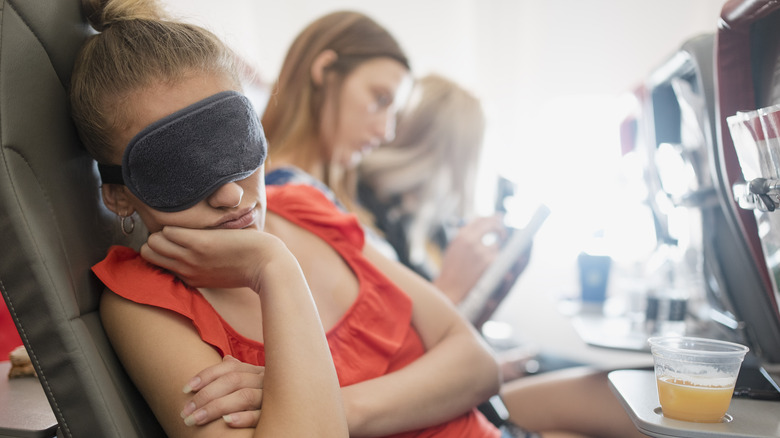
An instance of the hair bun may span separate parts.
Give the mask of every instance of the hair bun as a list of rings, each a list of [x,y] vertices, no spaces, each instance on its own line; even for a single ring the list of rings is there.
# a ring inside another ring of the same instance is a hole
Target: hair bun
[[[100,33],[112,25],[119,22],[138,19],[151,20],[159,20],[163,18],[161,7],[156,0],[82,0],[84,15],[92,27]]]

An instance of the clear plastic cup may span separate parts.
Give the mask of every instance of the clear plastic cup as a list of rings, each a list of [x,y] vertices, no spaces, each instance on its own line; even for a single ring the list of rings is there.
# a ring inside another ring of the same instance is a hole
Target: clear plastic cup
[[[718,340],[690,337],[668,336],[648,339],[653,357],[660,404],[664,417],[691,422],[713,423],[722,421],[730,404],[737,377],[743,360],[748,348],[739,344]]]

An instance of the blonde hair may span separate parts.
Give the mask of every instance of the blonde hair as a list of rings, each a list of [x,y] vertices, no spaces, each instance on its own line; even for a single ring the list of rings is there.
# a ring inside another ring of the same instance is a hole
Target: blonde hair
[[[397,41],[386,29],[366,15],[351,11],[338,11],[326,15],[309,24],[295,39],[287,53],[263,116],[262,121],[269,145],[269,163],[280,153],[294,150],[295,158],[304,160],[313,157],[321,157],[325,152],[319,146],[319,142],[311,140],[319,138],[320,121],[325,99],[325,87],[316,85],[311,78],[311,67],[317,56],[329,49],[337,53],[337,59],[326,68],[329,73],[336,73],[337,78],[335,84],[338,89],[345,77],[361,64],[372,59],[383,57],[394,59],[409,69],[409,62]],[[339,193],[341,187],[333,187],[340,182],[331,180],[328,158],[323,169],[324,183]]]
[[[99,163],[111,164],[115,151],[111,138],[127,118],[122,100],[131,92],[154,83],[174,82],[194,73],[224,75],[240,84],[240,71],[235,54],[212,33],[198,26],[169,20],[156,0],[82,0],[84,12],[91,26],[99,32],[88,38],[77,56],[70,86],[71,112],[79,134],[87,150]]]
[[[394,199],[401,200],[391,214],[395,217],[405,216],[411,218],[408,236],[410,248],[420,248],[442,224],[454,217],[465,218],[473,213],[474,190],[477,170],[485,132],[485,118],[480,101],[471,93],[447,78],[433,74],[417,80],[407,107],[399,113],[395,139],[364,158],[358,169],[358,181],[372,190],[380,202],[389,203]]]

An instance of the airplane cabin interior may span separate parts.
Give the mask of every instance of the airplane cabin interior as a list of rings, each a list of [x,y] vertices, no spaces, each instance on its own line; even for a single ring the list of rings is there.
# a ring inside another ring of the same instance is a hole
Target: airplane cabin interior
[[[598,330],[605,313],[580,308],[572,320],[590,351],[623,350],[646,356],[649,366],[615,370],[609,375],[611,389],[640,433],[655,437],[737,437],[764,438],[780,436],[780,2],[769,0],[727,0],[711,31],[668,48],[668,58],[625,93],[635,104],[620,125],[621,156],[637,159],[654,228],[654,288],[642,304],[640,324],[616,335]],[[6,336],[24,347],[36,376],[6,380],[9,362],[0,357],[0,437],[146,437],[165,436],[160,425],[124,370],[103,329],[98,307],[102,286],[89,269],[116,243],[138,248],[143,242],[143,232],[123,235],[114,216],[101,204],[97,164],[85,152],[69,114],[67,89],[76,52],[92,31],[86,23],[78,0],[3,0],[0,10],[0,281],[4,304],[5,325],[15,332]],[[682,334],[738,343],[749,347],[726,419],[714,424],[687,422],[665,418],[660,410],[647,337],[678,331]]]

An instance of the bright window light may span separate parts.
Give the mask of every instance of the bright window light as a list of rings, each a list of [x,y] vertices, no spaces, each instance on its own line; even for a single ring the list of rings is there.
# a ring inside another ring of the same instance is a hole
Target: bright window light
[[[643,184],[640,163],[621,157],[619,133],[620,120],[625,113],[625,102],[614,96],[600,95],[579,95],[551,100],[533,117],[507,129],[501,137],[493,126],[492,141],[487,145],[494,171],[516,183],[518,188],[514,199],[507,203],[509,219],[513,213],[519,218],[527,218],[539,203],[545,203],[552,212],[542,231],[555,236],[555,250],[563,257],[572,257],[593,244],[594,236],[600,236],[612,256],[638,257],[656,244],[651,212],[642,202],[647,191]],[[626,162],[636,174],[624,175]]]

